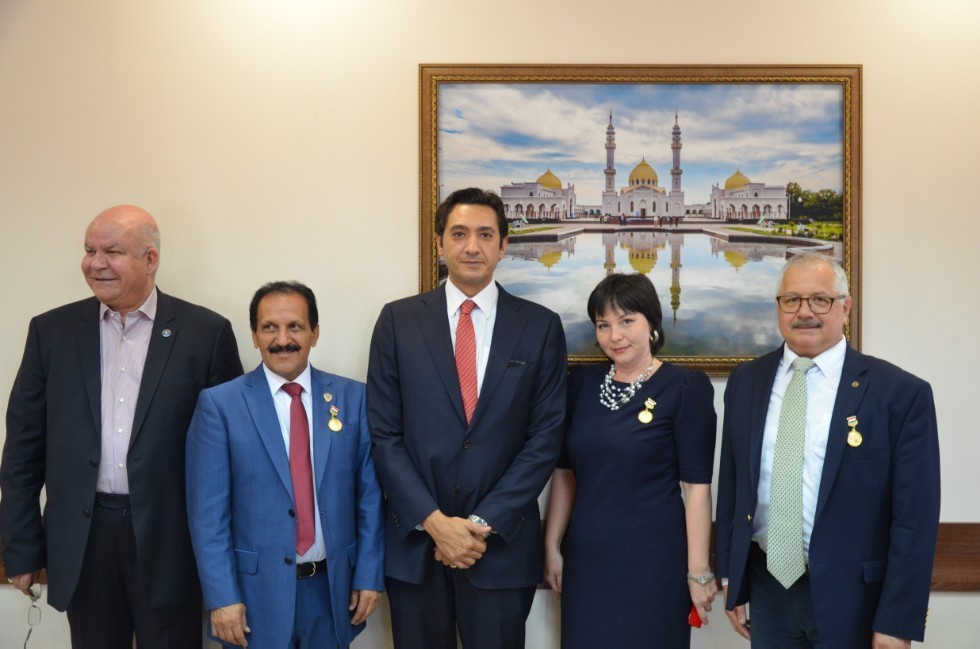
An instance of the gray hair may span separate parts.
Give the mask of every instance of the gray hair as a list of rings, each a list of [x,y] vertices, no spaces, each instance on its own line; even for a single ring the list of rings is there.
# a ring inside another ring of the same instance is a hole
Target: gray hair
[[[849,296],[849,285],[846,272],[840,263],[831,257],[823,254],[812,252],[806,252],[791,257],[785,264],[780,272],[777,285],[777,295],[782,290],[784,278],[786,273],[789,268],[797,266],[808,266],[810,267],[822,264],[828,266],[833,272],[835,276],[835,284],[834,289],[838,295]]]
[[[161,243],[159,228],[154,223],[148,223],[140,226],[138,232],[142,241],[142,248],[139,254],[139,258],[145,256],[151,248],[160,251]]]

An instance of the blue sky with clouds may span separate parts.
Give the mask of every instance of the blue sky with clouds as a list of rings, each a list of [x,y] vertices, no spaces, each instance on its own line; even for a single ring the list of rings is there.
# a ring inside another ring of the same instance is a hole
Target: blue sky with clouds
[[[439,149],[442,195],[464,186],[475,185],[496,190],[514,181],[533,181],[549,168],[566,184],[575,183],[578,204],[598,205],[604,184],[605,134],[611,109],[616,130],[616,189],[627,184],[629,173],[643,157],[656,169],[660,185],[670,189],[671,136],[676,108],[682,132],[682,184],[688,204],[708,201],[712,184],[722,184],[738,168],[753,181],[776,185],[797,182],[805,189],[842,191],[843,90],[839,85],[801,84],[441,84],[439,90]]]

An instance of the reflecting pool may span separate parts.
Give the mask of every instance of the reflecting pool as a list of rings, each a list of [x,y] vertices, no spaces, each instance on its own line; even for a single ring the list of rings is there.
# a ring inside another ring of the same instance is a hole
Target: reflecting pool
[[[785,260],[786,244],[729,242],[705,234],[625,231],[602,233],[584,233],[557,242],[521,243],[518,238],[512,239],[494,277],[510,292],[547,306],[562,317],[570,355],[598,355],[594,331],[586,312],[586,299],[596,284],[609,274],[639,272],[648,276],[655,285],[663,308],[666,343],[661,356],[756,356],[773,349],[783,341],[777,328],[774,299],[778,274]]]

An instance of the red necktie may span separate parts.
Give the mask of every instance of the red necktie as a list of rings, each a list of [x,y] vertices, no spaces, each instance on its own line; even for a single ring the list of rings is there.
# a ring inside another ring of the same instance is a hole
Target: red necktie
[[[478,396],[477,383],[476,351],[475,336],[471,313],[476,305],[474,301],[468,299],[462,303],[457,324],[455,356],[457,370],[467,424],[471,421],[476,405]]]
[[[302,555],[313,545],[315,538],[314,505],[308,419],[301,398],[303,387],[296,383],[286,383],[281,387],[292,399],[290,407],[290,452],[289,456],[297,523],[297,536],[296,549],[297,555]]]

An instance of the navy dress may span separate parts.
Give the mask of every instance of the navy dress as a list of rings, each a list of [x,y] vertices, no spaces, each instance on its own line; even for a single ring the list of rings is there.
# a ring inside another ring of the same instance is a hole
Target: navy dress
[[[687,621],[691,603],[687,581],[687,549],[685,511],[679,482],[711,483],[716,429],[712,384],[705,374],[665,363],[640,388],[629,402],[613,412],[599,402],[599,391],[609,365],[576,368],[569,381],[569,415],[560,467],[572,469],[576,479],[575,499],[563,543],[564,564],[561,603],[562,649],[612,647],[624,649],[690,647],[690,628]],[[648,397],[656,401],[651,422],[644,425],[637,417]]]

